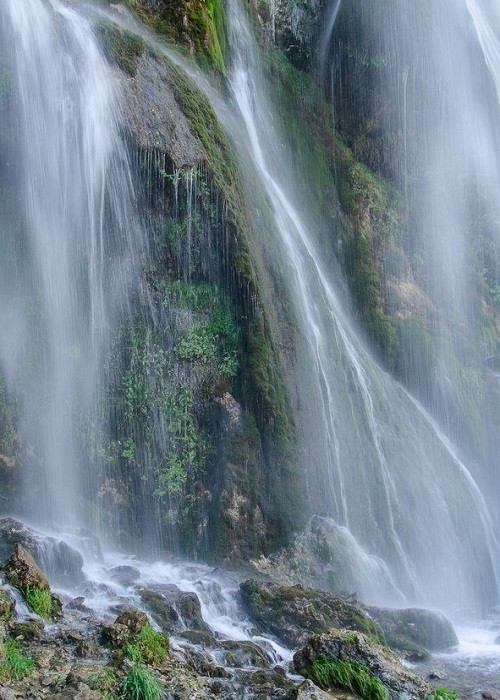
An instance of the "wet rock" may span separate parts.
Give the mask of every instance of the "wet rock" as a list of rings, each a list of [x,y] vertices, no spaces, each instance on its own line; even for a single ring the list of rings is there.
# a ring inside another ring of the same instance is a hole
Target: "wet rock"
[[[443,680],[445,679],[445,675],[441,673],[434,670],[431,670],[428,675],[428,678],[432,680]]]
[[[0,687],[0,700],[16,700],[16,696],[12,691],[7,688],[4,687]]]
[[[178,637],[192,644],[203,647],[211,648],[216,646],[217,642],[213,635],[209,633],[200,631],[192,630],[186,630],[177,634]]]
[[[134,585],[140,577],[140,571],[132,566],[125,565],[123,566],[117,566],[106,571],[112,580],[121,585],[126,587],[130,587]]]
[[[148,622],[148,618],[145,612],[132,608],[121,613],[114,622],[119,625],[123,625],[127,627],[133,635],[137,635]]]
[[[122,647],[138,634],[148,621],[148,617],[145,613],[134,608],[131,608],[121,613],[112,624],[106,624],[101,626],[101,636],[103,643],[116,648]]]
[[[231,673],[223,667],[216,664],[211,656],[202,650],[190,647],[183,647],[184,658],[191,668],[195,670],[200,675],[212,678],[221,678],[226,679],[231,677]]]
[[[14,599],[6,588],[0,588],[0,621],[6,622],[12,619],[15,615],[15,606],[16,604]]]
[[[16,640],[37,641],[42,638],[44,631],[44,625],[39,619],[34,619],[29,621],[15,624],[11,627],[11,634]]]
[[[76,610],[84,612],[90,612],[90,608],[84,605],[85,601],[85,597],[79,596],[67,602],[66,608],[72,610]]]
[[[223,665],[227,667],[240,668],[246,668],[250,667],[261,668],[269,668],[271,662],[263,650],[257,645],[250,641],[223,641],[218,643],[214,653],[215,658]]]
[[[92,639],[87,638],[82,640],[77,643],[75,651],[77,657],[82,658],[98,658],[102,656],[102,652],[97,643]]]
[[[364,632],[380,643],[384,643],[384,636],[378,625],[362,611],[338,596],[320,591],[304,588],[300,586],[287,587],[272,583],[265,583],[250,580],[241,584],[240,589],[243,602],[252,618],[282,640],[287,645],[295,647],[305,643],[311,635],[326,632],[332,628],[344,628]]]
[[[195,593],[181,591],[176,585],[159,585],[151,589],[140,589],[140,597],[160,627],[165,631],[170,632],[181,631],[186,629],[211,633],[209,626],[205,623],[202,617],[199,599]]]
[[[53,537],[44,535],[11,518],[0,518],[0,565],[4,564],[10,556],[17,545],[22,545],[33,557],[36,563],[48,575],[55,585],[76,585],[84,581],[84,576],[82,571],[83,559],[80,553],[65,543]]]
[[[458,639],[451,623],[443,614],[428,610],[414,608],[397,610],[374,607],[366,607],[370,615],[381,627],[391,648],[404,650],[407,643],[419,646],[431,651],[443,650],[458,644]]]
[[[387,687],[395,700],[403,694],[406,698],[415,699],[425,699],[431,692],[431,687],[422,679],[416,676],[403,666],[391,652],[381,646],[372,644],[364,634],[343,630],[334,630],[324,635],[314,635],[304,647],[294,654],[294,665],[297,672],[306,676],[312,663],[318,659],[330,659],[334,661],[351,661],[361,663]]]
[[[331,696],[320,689],[310,680],[306,680],[291,692],[290,700],[330,700]]]
[[[256,697],[281,699],[289,698],[291,693],[294,689],[294,684],[287,678],[279,674],[272,670],[268,671],[262,670],[252,672],[244,671],[237,671],[236,677],[240,684],[244,686],[247,693],[251,693],[250,697]],[[246,694],[240,697],[247,697]]]
[[[351,535],[330,518],[313,516],[303,531],[297,534],[290,545],[270,557],[262,557],[253,563],[259,571],[274,581],[284,585],[299,584],[306,587],[344,595],[358,590],[362,596],[371,594],[374,583],[374,573],[367,574],[366,565],[355,546]],[[382,586],[384,590],[393,592],[393,600],[398,600],[398,594],[388,573],[382,567],[377,572],[377,586]]]
[[[48,582],[44,575],[35,562],[32,555],[21,545],[17,543],[13,553],[7,563],[5,569],[6,578],[12,585],[25,592],[27,589],[46,590],[50,590]]]

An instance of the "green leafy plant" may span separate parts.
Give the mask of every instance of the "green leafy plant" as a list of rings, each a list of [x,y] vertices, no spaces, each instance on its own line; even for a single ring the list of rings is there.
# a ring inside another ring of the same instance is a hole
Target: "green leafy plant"
[[[21,650],[19,642],[13,639],[9,639],[5,642],[4,649],[4,660],[0,665],[0,677],[5,677],[14,680],[21,680],[29,675],[33,670],[35,666],[35,661]]]
[[[316,659],[308,668],[306,672],[307,677],[323,689],[336,688],[348,691],[366,700],[390,700],[390,694],[387,688],[380,679],[373,675],[365,665],[354,661],[336,661],[329,659]]]
[[[151,672],[139,664],[136,663],[128,673],[124,680],[123,687],[123,700],[161,700],[164,693],[164,689],[162,685]]]
[[[31,610],[48,622],[53,622],[54,612],[55,612],[53,599],[49,590],[45,590],[32,588],[26,588],[25,595],[26,603]]]

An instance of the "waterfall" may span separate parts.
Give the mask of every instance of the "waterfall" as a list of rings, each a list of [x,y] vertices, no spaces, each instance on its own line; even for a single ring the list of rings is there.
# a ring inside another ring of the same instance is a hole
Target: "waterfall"
[[[382,559],[409,600],[452,608],[496,600],[497,588],[498,547],[486,503],[471,472],[458,457],[436,424],[419,403],[377,365],[346,315],[345,306],[321,257],[308,213],[295,206],[297,188],[283,142],[274,125],[278,123],[268,94],[257,46],[240,0],[229,3],[228,11],[233,59],[230,81],[234,100],[247,132],[247,148],[270,203],[282,259],[288,270],[289,287],[302,333],[303,353],[300,357],[302,381],[302,407],[305,423],[304,443],[310,466],[309,481],[319,480],[311,494],[317,511],[331,516],[351,533],[360,548]],[[334,20],[340,8],[339,2],[332,3]]]
[[[5,110],[7,117],[1,140],[4,185],[11,198],[0,220],[0,366],[11,394],[15,396],[20,408],[20,432],[27,438],[32,474],[27,478],[25,500],[27,515],[42,522],[79,523],[86,489],[94,477],[81,438],[97,422],[102,362],[117,320],[126,311],[129,291],[136,285],[135,262],[141,250],[141,237],[134,205],[134,192],[127,150],[120,132],[115,86],[88,21],[75,9],[57,0],[5,0],[0,6],[0,40],[5,52],[9,88]]]

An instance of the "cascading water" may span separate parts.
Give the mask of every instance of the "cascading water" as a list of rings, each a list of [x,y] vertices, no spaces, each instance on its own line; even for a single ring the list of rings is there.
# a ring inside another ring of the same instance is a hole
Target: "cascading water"
[[[487,506],[470,472],[458,458],[435,424],[418,403],[377,366],[355,334],[319,255],[306,214],[296,209],[293,176],[280,139],[274,130],[273,109],[268,99],[256,45],[240,2],[232,2],[228,8],[233,56],[231,83],[234,98],[247,130],[248,148],[273,210],[282,258],[288,267],[290,288],[303,336],[303,355],[300,359],[304,380],[302,394],[305,422],[305,447],[311,463],[309,478],[317,509],[331,516],[348,529],[364,549],[383,558],[400,587],[409,599],[450,608],[495,602],[497,594],[498,545]],[[452,592],[448,583],[451,570],[455,579]],[[370,589],[361,592],[370,598]]]
[[[0,301],[0,361],[9,391],[19,400],[21,420],[20,430],[29,442],[33,474],[27,481],[25,515],[45,522],[76,523],[81,522],[82,490],[94,475],[79,476],[89,469],[87,456],[81,452],[82,435],[98,418],[100,375],[103,357],[118,318],[126,311],[129,290],[138,284],[133,278],[142,241],[134,207],[134,193],[127,151],[120,132],[114,84],[88,21],[72,8],[54,0],[47,3],[36,0],[8,0],[0,6],[0,34],[8,74],[7,121],[1,137],[4,182],[15,182],[1,220]]]

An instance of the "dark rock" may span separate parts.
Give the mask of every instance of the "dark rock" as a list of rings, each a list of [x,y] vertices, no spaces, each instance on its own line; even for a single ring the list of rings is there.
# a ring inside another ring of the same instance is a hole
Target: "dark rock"
[[[145,613],[134,608],[131,608],[121,613],[112,624],[101,625],[101,638],[104,643],[116,648],[122,647],[129,642],[137,635],[148,621],[148,617]]]
[[[297,672],[306,676],[311,665],[317,659],[330,659],[334,661],[354,661],[362,664],[388,688],[392,696],[396,700],[403,694],[406,698],[415,699],[423,699],[428,697],[431,692],[430,686],[403,666],[390,651],[378,645],[374,645],[364,634],[343,630],[333,630],[326,634],[313,636],[306,645],[294,654],[294,665]]]
[[[46,590],[50,590],[48,582],[45,576],[35,562],[32,555],[22,545],[17,544],[12,555],[8,561],[5,568],[5,573],[7,580],[21,591],[26,591],[27,589]]]
[[[64,542],[40,533],[11,518],[0,518],[0,565],[4,564],[18,544],[22,545],[33,557],[38,566],[42,569],[55,585],[77,585],[85,579],[82,571],[83,559],[80,553],[72,548]]]
[[[191,630],[187,630],[177,633],[178,637],[192,644],[203,647],[211,648],[216,646],[217,642],[213,635],[209,633],[201,631]]]
[[[93,639],[87,638],[78,642],[76,646],[75,652],[77,657],[84,658],[98,658],[102,656],[102,652],[97,643]]]
[[[127,627],[133,635],[137,635],[148,622],[148,618],[145,612],[132,608],[123,612],[116,618],[115,623],[119,625],[123,625]]]
[[[249,614],[253,619],[281,639],[285,644],[294,647],[305,643],[311,635],[326,632],[332,628],[344,628],[364,632],[380,643],[384,643],[384,637],[378,625],[363,612],[340,597],[329,593],[304,588],[300,586],[287,587],[276,584],[253,581],[245,581],[240,587],[242,598]]]
[[[266,698],[288,698],[294,688],[294,684],[287,678],[279,674],[272,670],[268,671],[262,670],[252,672],[246,671],[238,671],[236,675],[238,681],[250,692],[254,695]],[[240,697],[247,697],[243,693]]]
[[[428,610],[414,608],[398,610],[374,607],[365,608],[382,629],[390,646],[396,649],[404,649],[405,640],[431,651],[443,650],[458,644],[458,639],[451,623],[443,614]]]
[[[199,649],[183,647],[183,654],[188,665],[200,675],[212,678],[222,678],[227,679],[231,677],[231,673],[221,666],[214,663],[212,658],[205,652]]]
[[[28,641],[37,641],[42,638],[44,630],[44,625],[40,620],[34,619],[29,621],[17,623],[11,627],[11,635],[16,639],[20,639]]]
[[[219,643],[214,651],[214,655],[224,666],[236,668],[254,667],[259,668],[269,668],[270,664],[270,660],[262,649],[257,645],[250,641],[223,641]]]
[[[78,596],[67,603],[66,607],[72,610],[87,611],[91,610],[84,605],[85,599],[86,598],[82,596]]]
[[[199,599],[195,593],[181,591],[176,585],[166,585],[156,586],[152,589],[140,589],[140,595],[142,600],[151,613],[154,619],[163,630],[169,632],[181,631],[186,629],[211,633],[209,626],[205,623],[202,617]]]
[[[116,623],[101,626],[101,639],[104,644],[117,648],[121,648],[130,641],[131,634],[129,628],[125,625],[118,624]]]
[[[123,586],[128,587],[133,586],[140,577],[140,571],[134,567],[126,565],[128,566],[118,566],[108,570],[107,572],[111,579]]]

